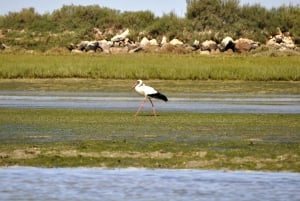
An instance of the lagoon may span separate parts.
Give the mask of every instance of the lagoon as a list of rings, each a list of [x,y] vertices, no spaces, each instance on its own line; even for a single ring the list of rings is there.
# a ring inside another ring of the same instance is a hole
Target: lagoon
[[[47,168],[25,167],[13,166],[15,167],[4,167],[0,168],[0,200],[4,200],[8,201],[13,200],[75,200],[104,200],[108,201],[121,200],[141,201],[172,200],[189,201],[198,200],[218,200],[229,201],[236,200],[245,201],[252,200],[279,201],[295,201],[300,199],[300,173],[278,172],[240,171],[173,169],[149,169],[133,168],[117,169],[95,168]]]
[[[300,114],[300,95],[284,94],[214,94],[205,93],[199,94],[193,94],[185,93],[181,94],[177,93],[169,94],[169,102],[165,103],[160,101],[154,101],[156,108],[160,111],[189,112],[204,113],[246,113],[265,114],[269,113]],[[44,92],[4,91],[0,91],[0,107],[13,108],[47,108],[76,109],[114,110],[119,111],[131,111],[136,110],[143,99],[134,93],[110,92]],[[151,105],[149,104],[145,104],[145,109],[150,109]]]

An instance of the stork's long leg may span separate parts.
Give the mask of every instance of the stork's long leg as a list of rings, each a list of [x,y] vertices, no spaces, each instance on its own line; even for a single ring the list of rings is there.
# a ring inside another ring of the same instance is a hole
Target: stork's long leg
[[[138,115],[140,111],[143,107],[147,99],[147,96],[142,102],[139,107],[136,113],[135,114],[136,117]],[[152,106],[152,109],[154,116],[157,116],[156,110],[152,101],[150,97],[149,100]]]
[[[145,96],[145,98],[140,105],[140,106],[135,114],[136,117],[140,111],[143,107],[145,103],[147,98]]]
[[[150,97],[149,100],[152,106],[152,109],[154,116],[157,116],[157,114],[153,103]]]

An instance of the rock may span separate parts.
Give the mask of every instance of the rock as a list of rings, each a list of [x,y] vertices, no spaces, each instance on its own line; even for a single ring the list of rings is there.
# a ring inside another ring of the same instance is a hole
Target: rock
[[[160,45],[162,46],[166,44],[167,44],[167,40],[166,36],[163,36],[162,40]]]
[[[137,47],[135,48],[130,50],[129,53],[133,53],[138,52],[144,49],[141,47]]]
[[[253,49],[255,49],[259,46],[259,42],[256,42],[250,39],[245,38],[241,38],[239,39],[234,42],[235,44],[235,51],[240,53],[244,52],[248,52]]]
[[[175,38],[175,39],[172,40],[168,43],[175,46],[179,46],[185,44],[183,42]]]
[[[105,40],[100,40],[102,41],[98,41],[99,45],[99,46],[103,52],[108,54],[109,52],[110,54],[110,47],[109,42]]]
[[[96,52],[96,51],[99,46],[99,45],[98,41],[92,41],[90,42],[86,45],[85,50],[87,52],[92,51]]]
[[[82,53],[84,52],[78,49],[73,49],[72,48],[71,53]]]
[[[203,55],[209,55],[211,53],[209,52],[211,51],[207,50],[202,51],[201,49],[200,54]]]
[[[294,42],[290,36],[289,35],[279,34],[281,35],[276,35],[273,37],[272,37],[267,41],[266,46],[271,47],[277,49],[285,50],[288,49],[296,49],[296,46]]]
[[[283,39],[283,35],[275,35],[274,38],[276,42],[277,43],[281,43]]]
[[[111,41],[107,41],[108,46],[111,47],[115,44]]]
[[[76,50],[77,49],[78,49],[82,51],[85,50],[85,49],[87,46],[89,42],[90,41],[81,41],[77,46]]]
[[[217,48],[217,43],[215,41],[209,40],[207,40],[201,43],[201,51],[215,51]]]
[[[70,52],[71,51],[76,48],[76,47],[77,46],[72,43],[68,45],[67,48]]]
[[[280,47],[280,44],[276,42],[276,39],[274,38],[269,39],[266,43],[266,46],[271,47],[277,49],[281,48]]]
[[[124,42],[125,47],[126,46],[135,45],[135,44],[136,43],[128,38],[126,38]]]
[[[193,43],[193,47],[197,49],[201,48],[200,47],[200,42],[197,40],[196,39]]]
[[[296,47],[295,43],[294,42],[290,36],[287,36],[283,37],[281,44],[283,46],[289,49],[295,49]]]
[[[92,54],[96,52],[93,50],[89,50],[85,52],[89,53],[87,54]]]
[[[125,29],[127,30],[122,33],[118,35],[116,35],[113,37],[111,39],[112,42],[118,42],[126,40],[125,39],[129,34],[129,29]]]
[[[149,42],[150,45],[155,46],[159,46],[159,45],[156,39],[151,39]]]
[[[72,51],[74,49],[77,49],[81,51],[86,51],[86,52],[90,51],[94,51],[94,53],[97,49],[98,47],[99,49],[99,45],[98,41],[82,41],[78,44],[77,44],[75,48],[74,47],[74,45],[73,47],[71,43],[68,47],[68,49]]]
[[[219,46],[220,51],[224,52],[225,51],[230,50],[228,49],[234,50],[234,42],[232,38],[228,36],[226,37],[222,40],[220,45]]]
[[[147,37],[143,37],[140,43],[140,46],[143,47],[150,45],[150,42]]]
[[[189,45],[185,45],[185,50],[188,52],[192,52],[197,50],[197,48],[193,46]]]

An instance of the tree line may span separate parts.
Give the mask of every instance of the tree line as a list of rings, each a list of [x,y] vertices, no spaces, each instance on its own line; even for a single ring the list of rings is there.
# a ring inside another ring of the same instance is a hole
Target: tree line
[[[158,38],[166,35],[168,39],[177,38],[187,43],[191,43],[195,40],[203,41],[206,40],[212,40],[219,41],[226,36],[230,36],[234,38],[246,37],[259,42],[265,43],[269,36],[276,34],[279,29],[283,32],[289,32],[296,44],[300,45],[300,5],[283,5],[277,8],[267,9],[259,4],[249,5],[240,5],[239,0],[186,0],[187,4],[185,17],[179,17],[173,12],[167,13],[160,17],[155,16],[151,11],[123,12],[98,5],[85,6],[67,5],[62,6],[61,8],[50,13],[40,14],[33,8],[25,8],[18,12],[10,12],[6,15],[0,16],[0,26],[2,34],[6,37],[0,37],[0,42],[9,44],[20,43],[28,47],[45,48],[56,46],[63,46],[70,42],[75,42],[81,40],[93,40],[94,35],[92,30],[96,27],[100,30],[109,30],[107,37],[113,35],[116,31],[128,28],[130,31],[130,38],[135,41],[143,34],[148,37]],[[46,44],[42,47],[36,43],[28,44],[25,42],[16,42],[14,38],[18,38],[21,34],[17,30],[22,30],[27,40],[33,37],[32,32],[41,36],[49,36],[49,34],[59,34],[69,32],[73,32],[67,38],[63,37],[59,37],[54,40],[45,39]]]

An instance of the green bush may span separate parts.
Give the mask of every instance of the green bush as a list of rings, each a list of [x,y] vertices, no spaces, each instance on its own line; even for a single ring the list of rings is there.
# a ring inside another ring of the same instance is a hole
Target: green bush
[[[86,6],[65,5],[61,8],[50,13],[40,14],[36,12],[34,8],[25,8],[18,12],[11,12],[6,15],[0,17],[1,37],[0,42],[4,43],[9,46],[13,46],[18,45],[19,48],[30,48],[43,51],[56,47],[64,47],[71,42],[77,43],[81,40],[94,40],[93,31],[95,27],[106,33],[106,37],[111,37],[120,30],[130,28],[130,39],[135,40],[139,40],[142,35],[159,39],[164,35],[170,39],[177,38],[182,40],[191,44],[195,40],[203,41],[209,39],[220,41],[225,36],[230,36],[234,38],[245,37],[264,43],[267,39],[267,37],[276,33],[278,28],[284,32],[289,32],[296,44],[300,44],[300,5],[292,6],[282,6],[278,8],[267,9],[258,4],[252,5],[239,5],[239,0],[187,0],[186,16],[182,18],[171,12],[160,17],[157,17],[150,11],[124,12],[96,5]],[[67,32],[76,32],[69,37],[62,36]]]

